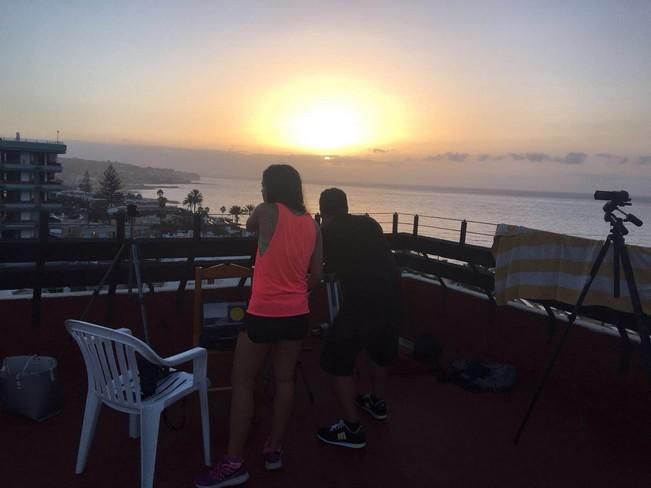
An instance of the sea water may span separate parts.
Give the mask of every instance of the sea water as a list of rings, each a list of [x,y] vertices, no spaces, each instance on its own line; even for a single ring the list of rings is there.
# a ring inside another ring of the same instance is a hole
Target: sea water
[[[592,194],[567,194],[505,190],[486,190],[406,186],[321,183],[304,183],[304,196],[309,212],[318,212],[318,198],[323,189],[335,186],[345,190],[351,213],[368,213],[380,223],[387,232],[391,230],[393,213],[398,212],[399,232],[413,232],[414,215],[418,215],[418,234],[458,240],[462,220],[468,221],[466,242],[486,246],[491,245],[496,224],[504,223],[599,240],[603,240],[611,228],[604,220],[603,201],[594,201]],[[210,214],[220,214],[220,207],[226,207],[227,211],[233,206],[257,205],[262,200],[260,179],[234,179],[202,177],[200,181],[163,189],[168,200],[181,202],[192,189],[198,189],[203,195],[203,207],[210,207]],[[632,213],[646,223],[640,228],[628,223],[627,243],[651,247],[651,198],[632,195],[632,205],[621,208]],[[140,191],[143,197],[156,198],[156,187]]]

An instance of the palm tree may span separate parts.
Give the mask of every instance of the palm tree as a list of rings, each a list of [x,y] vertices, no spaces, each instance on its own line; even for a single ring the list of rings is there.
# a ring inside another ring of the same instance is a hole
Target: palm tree
[[[220,211],[222,215],[226,213],[227,208],[225,206],[221,206],[220,209]]]
[[[229,213],[229,214],[233,215],[235,223],[239,223],[239,217],[242,213],[242,209],[239,205],[235,205],[230,208]]]
[[[255,205],[253,204],[246,204],[245,207],[247,211],[246,213],[251,216],[255,208]]]
[[[194,188],[186,197],[183,201],[182,204],[186,206],[190,209],[192,213],[197,213],[197,209],[200,208],[203,201],[203,197],[200,191]]]

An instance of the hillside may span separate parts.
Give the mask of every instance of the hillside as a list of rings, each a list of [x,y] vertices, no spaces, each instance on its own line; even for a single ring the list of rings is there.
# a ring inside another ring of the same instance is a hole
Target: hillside
[[[184,184],[199,180],[200,176],[195,173],[178,171],[170,169],[147,167],[142,167],[130,164],[113,161],[100,161],[75,158],[61,158],[57,159],[62,165],[63,170],[62,177],[66,185],[74,186],[78,185],[84,175],[85,171],[89,172],[93,184],[95,186],[110,163],[112,164],[126,188],[134,188],[139,187],[145,184],[157,185]]]

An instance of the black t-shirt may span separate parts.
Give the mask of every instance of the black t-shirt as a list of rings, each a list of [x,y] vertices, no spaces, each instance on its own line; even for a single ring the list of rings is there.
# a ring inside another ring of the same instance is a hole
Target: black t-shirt
[[[400,291],[400,272],[381,227],[375,220],[368,216],[346,215],[336,217],[322,227],[324,257],[326,273],[333,273],[341,282],[344,300],[370,298],[392,298],[399,299]]]

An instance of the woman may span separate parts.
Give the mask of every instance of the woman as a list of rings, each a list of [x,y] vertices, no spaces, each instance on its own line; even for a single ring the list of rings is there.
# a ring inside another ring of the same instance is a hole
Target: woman
[[[244,466],[243,454],[254,410],[254,389],[255,379],[265,360],[268,352],[271,351],[275,381],[275,393],[271,433],[264,448],[265,467],[267,471],[282,468],[281,440],[289,420],[293,403],[295,369],[302,342],[308,331],[308,291],[321,282],[322,246],[319,227],[305,209],[300,174],[292,167],[285,164],[270,165],[263,173],[262,184],[263,203],[257,206],[246,223],[247,230],[258,233],[258,247],[251,296],[244,323],[244,331],[240,332],[235,351],[232,378],[232,396],[229,443],[227,453],[219,463],[206,473],[194,479],[198,488],[217,488],[242,484],[250,477]]]

